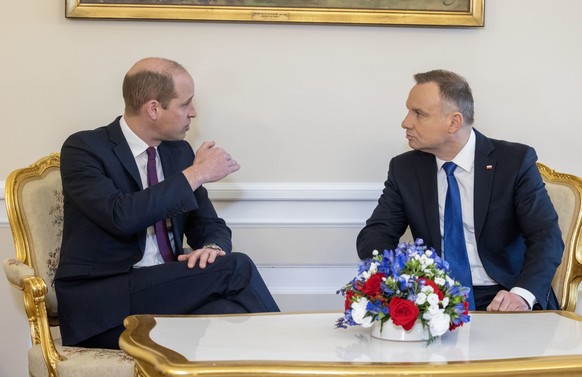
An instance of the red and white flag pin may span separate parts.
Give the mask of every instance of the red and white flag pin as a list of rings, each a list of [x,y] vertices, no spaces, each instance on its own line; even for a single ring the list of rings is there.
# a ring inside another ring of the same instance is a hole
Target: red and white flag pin
[[[486,170],[493,170],[493,165],[486,165]]]

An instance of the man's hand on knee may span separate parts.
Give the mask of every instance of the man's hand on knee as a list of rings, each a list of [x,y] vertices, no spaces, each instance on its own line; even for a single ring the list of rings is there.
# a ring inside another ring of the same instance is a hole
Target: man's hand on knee
[[[189,268],[195,268],[197,261],[199,268],[204,269],[209,264],[214,263],[217,258],[226,254],[223,250],[218,249],[214,248],[202,248],[192,251],[191,253],[178,256],[178,261],[187,261]]]

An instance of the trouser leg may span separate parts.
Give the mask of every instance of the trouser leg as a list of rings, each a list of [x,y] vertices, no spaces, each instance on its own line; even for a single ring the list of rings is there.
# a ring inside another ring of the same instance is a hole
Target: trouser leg
[[[77,344],[78,347],[94,348],[119,349],[118,341],[121,334],[125,329],[123,325],[121,325],[97,335],[90,338]]]
[[[213,301],[223,300],[238,304],[233,311],[240,312],[239,306],[248,312],[271,312],[280,311],[254,264],[249,257],[241,253],[231,253],[218,259],[204,269],[197,268],[189,269],[185,262],[175,262],[139,269],[132,271],[130,280],[131,302],[131,314],[191,314]],[[217,304],[210,306],[221,314],[228,313],[228,305],[223,301],[224,305]]]

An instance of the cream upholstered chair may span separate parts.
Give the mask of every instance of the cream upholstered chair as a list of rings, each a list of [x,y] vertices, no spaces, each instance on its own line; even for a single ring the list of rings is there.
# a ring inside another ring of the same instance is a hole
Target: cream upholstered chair
[[[51,333],[58,334],[58,307],[54,288],[52,284],[59,257],[63,223],[63,196],[61,183],[59,154],[52,154],[29,166],[12,172],[6,181],[5,194],[7,213],[15,244],[16,258],[4,260],[4,271],[10,283],[23,292],[25,310],[29,321],[32,346],[28,353],[29,375],[36,377],[47,376],[74,377],[93,376],[133,376],[134,360],[119,350],[92,349],[75,347],[62,347],[59,336],[54,339]]]
[[[541,163],[537,163],[538,168],[546,185],[547,190],[558,214],[560,227],[565,245],[562,261],[552,282],[552,286],[558,298],[560,305],[563,310],[575,312],[579,286],[582,278],[582,180],[578,177],[568,174],[557,172]]]

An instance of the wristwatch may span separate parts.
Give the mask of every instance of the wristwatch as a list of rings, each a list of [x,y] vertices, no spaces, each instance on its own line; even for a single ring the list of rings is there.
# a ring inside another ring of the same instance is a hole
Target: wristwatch
[[[204,245],[203,248],[214,249],[214,250],[223,251],[223,249],[218,245],[214,243],[208,243]]]

